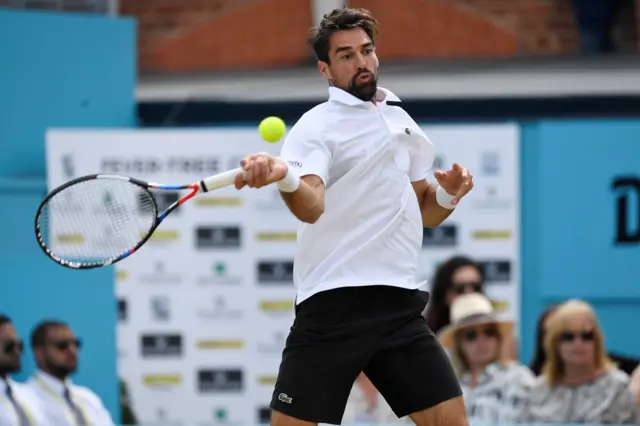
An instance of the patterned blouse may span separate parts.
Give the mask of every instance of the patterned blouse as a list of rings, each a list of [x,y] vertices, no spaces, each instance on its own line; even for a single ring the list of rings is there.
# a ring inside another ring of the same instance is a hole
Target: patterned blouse
[[[467,372],[460,377],[460,382],[469,420],[475,424],[507,424],[515,421],[520,417],[527,400],[528,394],[535,380],[533,375],[527,367],[517,364],[505,364],[493,363],[487,367],[479,378],[476,386],[471,389],[471,375]]]
[[[629,383],[629,375],[614,367],[610,367],[604,374],[593,381],[582,385],[573,387],[561,385],[551,387],[547,385],[542,376],[537,378],[531,393],[529,402],[520,420],[524,422],[536,423],[588,423],[611,424],[640,424],[640,411],[634,402]]]

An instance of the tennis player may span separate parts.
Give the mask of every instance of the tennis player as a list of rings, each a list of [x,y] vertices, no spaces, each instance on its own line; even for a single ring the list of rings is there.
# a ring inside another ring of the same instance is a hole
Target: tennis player
[[[433,227],[443,222],[473,186],[471,172],[455,163],[450,171],[435,171],[436,186],[425,180],[434,160],[434,147],[412,118],[401,108],[388,103],[400,101],[392,92],[377,86],[379,62],[375,50],[376,19],[364,9],[341,8],[327,14],[309,39],[317,55],[319,72],[329,82],[329,100],[306,112],[288,133],[280,157],[259,153],[244,158],[240,163],[247,173],[236,177],[236,188],[248,187],[257,188],[276,183],[288,208],[301,221],[294,264],[294,279],[297,290],[295,319],[286,343],[271,404],[273,426],[305,426],[320,423],[340,424],[351,388],[359,373],[364,372],[384,397],[398,417],[410,416],[418,426],[468,426],[460,388],[447,356],[421,316],[425,303],[415,279],[424,226]]]

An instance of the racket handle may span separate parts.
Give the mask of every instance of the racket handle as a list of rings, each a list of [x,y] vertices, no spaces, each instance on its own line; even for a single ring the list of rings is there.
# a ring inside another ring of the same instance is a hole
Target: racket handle
[[[247,173],[242,168],[238,168],[232,170],[208,177],[204,179],[200,182],[201,192],[207,192],[216,189],[224,187],[233,185],[235,181],[235,177],[240,173],[244,175]]]

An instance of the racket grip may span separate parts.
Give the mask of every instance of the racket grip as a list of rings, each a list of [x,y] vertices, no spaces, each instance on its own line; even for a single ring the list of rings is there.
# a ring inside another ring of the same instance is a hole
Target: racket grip
[[[240,173],[244,175],[247,173],[242,168],[238,168],[232,170],[208,177],[204,179],[200,182],[201,192],[207,192],[216,189],[224,187],[233,185],[235,181],[235,177]]]

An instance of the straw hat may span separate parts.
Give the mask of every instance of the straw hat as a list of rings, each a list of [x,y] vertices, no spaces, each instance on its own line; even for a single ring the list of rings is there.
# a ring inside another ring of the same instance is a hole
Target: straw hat
[[[510,334],[513,330],[513,322],[499,320],[496,315],[495,311],[491,302],[487,297],[479,293],[470,293],[459,296],[455,298],[451,306],[451,323],[440,331],[438,337],[443,346],[449,349],[452,347],[455,335],[458,330],[471,326],[482,324],[496,324],[502,336]]]

